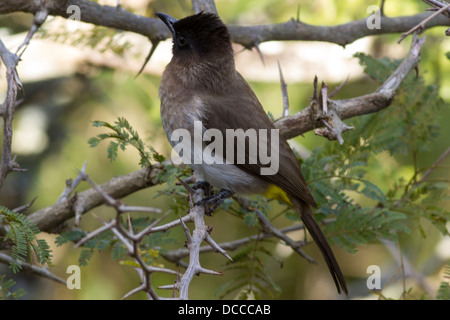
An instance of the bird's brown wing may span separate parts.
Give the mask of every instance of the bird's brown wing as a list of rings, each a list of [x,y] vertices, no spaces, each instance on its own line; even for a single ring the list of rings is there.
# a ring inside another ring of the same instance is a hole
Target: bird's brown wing
[[[339,293],[343,291],[348,294],[346,282],[330,246],[315,219],[311,207],[318,207],[310,191],[302,174],[300,164],[285,139],[280,135],[279,140],[279,171],[273,175],[260,175],[261,163],[249,164],[247,155],[245,164],[240,164],[235,161],[235,165],[249,174],[257,175],[269,183],[277,185],[287,193],[292,203],[308,230],[319,247],[330,271]],[[250,128],[259,129],[275,129],[274,125],[267,115],[253,92],[241,76],[240,85],[235,88],[234,94],[219,97],[203,95],[199,98],[207,107],[204,115],[203,124],[206,129],[215,128],[220,130],[224,137],[226,129],[240,129],[246,130]],[[248,151],[248,144],[245,149]]]
[[[259,139],[259,129],[267,129],[268,133],[272,129],[276,129],[272,121],[267,115],[253,91],[239,74],[237,85],[234,86],[232,94],[218,96],[201,94],[199,98],[205,106],[206,111],[202,120],[203,124],[206,129],[214,128],[220,130],[225,138],[226,129],[242,129],[245,131],[251,128],[256,129]],[[286,141],[280,134],[279,139],[279,168],[277,173],[273,175],[259,175],[263,166],[259,160],[257,164],[249,164],[248,149],[248,143],[246,146],[246,160],[244,164],[240,164],[234,161],[235,165],[246,172],[253,175],[257,175],[269,183],[277,185],[292,197],[300,199],[312,206],[317,207],[316,203],[310,191],[302,174],[300,164]],[[268,137],[269,151],[271,141],[269,133]],[[235,161],[237,156],[235,151]]]

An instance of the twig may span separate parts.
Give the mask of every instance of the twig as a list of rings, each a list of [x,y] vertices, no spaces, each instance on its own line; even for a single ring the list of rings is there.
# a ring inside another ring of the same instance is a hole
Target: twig
[[[30,202],[30,203],[27,204],[16,208],[11,211],[13,211],[19,213],[21,213],[30,208],[33,204],[37,198],[38,197],[34,197]]]
[[[433,296],[434,291],[429,284],[424,276],[415,270],[415,269],[407,258],[401,253],[400,248],[397,248],[396,244],[391,241],[386,240],[382,240],[382,241],[388,250],[391,255],[401,267],[405,278],[411,277],[415,279],[419,284],[422,289],[426,292],[429,297]]]
[[[46,268],[40,268],[25,262],[15,260],[9,256],[3,253],[0,253],[0,263],[3,263],[8,264],[13,262],[19,264],[24,270],[45,278],[55,281],[62,284],[66,285],[66,281],[57,276],[53,274]]]
[[[326,120],[322,120],[323,124],[324,124],[324,128],[316,129],[314,131],[315,134],[326,138],[332,141],[337,139],[342,146],[344,142],[342,135],[345,131],[354,130],[354,127],[346,125],[339,117],[334,110],[327,113],[328,119]]]
[[[425,181],[433,171],[434,169],[438,167],[443,160],[448,156],[450,155],[450,146],[436,161],[423,175],[420,180],[419,183],[421,183]]]
[[[295,241],[289,237],[273,226],[270,222],[259,210],[254,210],[257,214],[258,221],[259,221],[262,228],[265,233],[273,234],[276,237],[283,241],[297,253],[308,261],[312,263],[316,263],[314,259],[309,256],[300,248],[306,244],[301,242]]]
[[[87,212],[96,207],[105,203],[105,200],[95,187],[78,193],[75,202],[68,200],[64,202],[55,204],[37,211],[29,215],[29,219],[42,231],[51,232],[66,220],[73,218],[75,209],[83,213]],[[156,177],[160,171],[164,168],[164,165],[153,165],[152,168],[145,168],[129,174],[112,178],[111,180],[99,186],[99,188],[112,197],[117,198],[122,198],[134,192],[157,184]],[[169,160],[166,164],[170,163]]]
[[[273,226],[267,218],[258,209],[250,208],[250,199],[243,197],[237,197],[239,204],[248,210],[254,211],[257,215],[258,220],[260,224],[262,231],[267,234],[270,234],[278,238],[284,242],[289,246],[296,252],[301,256],[310,262],[315,263],[315,261],[300,248],[305,244],[300,242],[297,242],[287,236],[282,232]]]
[[[330,99],[340,91],[345,85],[348,81],[349,80],[349,76],[347,76],[347,78],[340,84],[329,94],[328,93],[328,98],[330,98]]]
[[[446,4],[447,6],[447,2],[443,2],[438,0],[422,0],[426,3],[434,7],[428,10],[431,10],[436,11],[445,6]],[[446,12],[442,12],[448,17],[450,17],[450,9],[447,9]]]
[[[218,244],[220,248],[227,250],[232,251],[249,243],[249,242],[257,240],[257,241],[267,239],[274,237],[274,234],[270,233],[260,232],[259,234],[243,238],[228,242],[225,242]],[[167,260],[173,262],[177,264],[181,264],[181,260],[189,255],[189,250],[185,249],[178,249],[165,252],[162,256]],[[304,229],[303,224],[299,224],[285,228],[279,230],[280,232],[285,234],[287,233]],[[210,245],[200,247],[200,253],[203,253],[217,251]]]
[[[425,29],[425,25],[431,20],[442,13],[443,12],[450,8],[450,3],[445,6],[441,7],[438,11],[435,12],[431,15],[426,18],[420,23],[409,30],[407,32],[403,33],[398,42],[399,43],[405,38],[411,34],[418,31],[419,32]]]
[[[78,241],[75,245],[75,249],[76,248],[80,247],[88,241],[92,239],[103,232],[110,229],[117,224],[115,219],[113,219],[108,223],[107,223],[95,230],[91,232],[83,238]]]

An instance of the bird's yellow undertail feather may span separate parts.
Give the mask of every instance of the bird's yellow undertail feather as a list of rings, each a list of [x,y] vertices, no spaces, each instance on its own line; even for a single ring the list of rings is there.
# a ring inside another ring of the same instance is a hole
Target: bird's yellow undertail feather
[[[279,187],[274,184],[271,184],[266,190],[264,194],[263,195],[268,198],[275,199],[291,206],[293,206],[292,202],[291,202],[286,193],[286,192]]]

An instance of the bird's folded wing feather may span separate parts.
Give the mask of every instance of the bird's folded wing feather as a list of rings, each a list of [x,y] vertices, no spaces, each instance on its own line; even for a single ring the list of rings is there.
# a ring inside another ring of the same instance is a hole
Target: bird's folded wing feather
[[[271,140],[270,129],[276,129],[272,121],[267,115],[253,91],[239,74],[239,81],[235,87],[232,94],[220,95],[197,94],[199,98],[205,106],[204,118],[202,120],[205,129],[215,128],[221,131],[224,138],[226,137],[226,129],[242,129],[245,131],[251,128],[256,129],[259,141],[260,134],[259,129],[267,129],[267,140],[268,146],[266,150],[271,150],[270,146]],[[314,207],[318,207],[309,189],[303,176],[299,162],[285,139],[279,135],[279,144],[278,148],[279,156],[279,168],[276,174],[270,175],[261,175],[261,169],[264,165],[258,160],[256,164],[249,164],[249,157],[248,153],[249,147],[247,138],[245,149],[246,151],[245,164],[237,163],[236,145],[235,148],[235,155],[234,164],[246,172],[253,175],[257,175],[269,183],[274,184],[278,186],[291,196],[302,200]]]

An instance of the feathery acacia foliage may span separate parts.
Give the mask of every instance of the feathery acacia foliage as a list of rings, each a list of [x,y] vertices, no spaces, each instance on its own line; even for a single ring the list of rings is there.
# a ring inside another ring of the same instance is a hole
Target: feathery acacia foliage
[[[40,230],[24,215],[13,211],[3,206],[0,206],[0,223],[7,225],[9,229],[3,240],[4,241],[11,240],[12,244],[12,253],[11,255],[14,260],[10,265],[10,266],[14,273],[20,271],[22,267],[19,262],[25,262],[27,258],[30,262],[32,259],[32,254],[34,254],[38,263],[45,264],[51,264],[51,252],[49,247],[45,240],[36,238],[36,235],[40,233]]]

